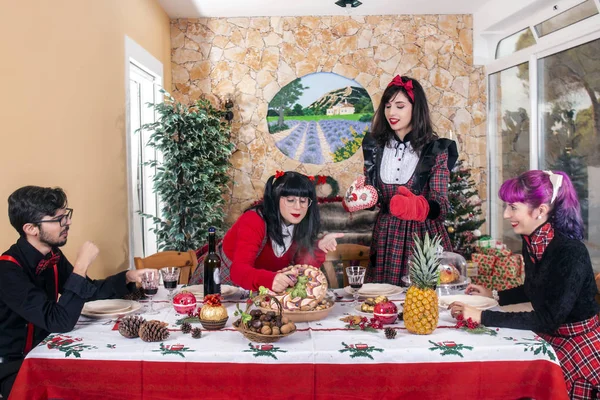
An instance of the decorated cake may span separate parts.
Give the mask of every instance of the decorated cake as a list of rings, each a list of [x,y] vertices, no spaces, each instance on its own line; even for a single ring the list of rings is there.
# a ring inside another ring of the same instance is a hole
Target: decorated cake
[[[295,285],[286,289],[283,293],[276,293],[269,290],[269,295],[277,298],[285,311],[306,311],[315,310],[326,296],[328,285],[325,275],[321,270],[310,265],[302,264],[290,266],[278,271],[288,276],[295,282]],[[272,300],[270,309],[276,309],[276,304]]]
[[[439,269],[440,273],[440,284],[456,284],[462,282],[467,275],[467,270],[466,272],[467,265],[464,257],[459,254],[445,251],[441,253],[439,257],[440,265]]]
[[[440,265],[440,283],[444,284],[457,282],[460,277],[460,273],[456,267],[452,265],[446,264],[444,265]]]

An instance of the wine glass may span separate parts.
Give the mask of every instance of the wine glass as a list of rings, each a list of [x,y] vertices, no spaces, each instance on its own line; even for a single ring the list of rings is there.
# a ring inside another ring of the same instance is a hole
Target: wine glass
[[[164,288],[169,291],[168,298],[171,302],[173,298],[173,293],[174,289],[176,289],[179,277],[180,272],[180,268],[174,267],[165,267],[160,269],[162,277]]]
[[[354,309],[358,304],[358,293],[359,289],[363,286],[366,270],[366,268],[361,266],[351,266],[346,268],[346,272],[349,284],[352,290],[354,299],[351,305]]]
[[[147,314],[156,314],[159,312],[154,309],[153,304],[153,296],[157,293],[160,279],[159,271],[155,270],[151,270],[144,273],[142,277],[142,289],[145,295],[150,298],[150,308],[146,307],[145,312]]]

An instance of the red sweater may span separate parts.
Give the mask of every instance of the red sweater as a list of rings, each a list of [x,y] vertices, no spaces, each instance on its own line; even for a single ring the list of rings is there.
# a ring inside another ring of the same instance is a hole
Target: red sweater
[[[308,264],[319,268],[325,260],[325,253],[315,246],[314,256],[307,251],[297,251],[297,244],[293,241],[290,247],[281,257],[277,257],[273,250],[271,241],[268,237],[264,248],[260,251],[263,240],[267,234],[265,221],[258,213],[253,211],[242,214],[226,234],[223,240],[223,252],[232,262],[230,269],[230,277],[234,283],[247,290],[258,290],[260,286],[271,288],[277,271],[290,265],[301,264]]]

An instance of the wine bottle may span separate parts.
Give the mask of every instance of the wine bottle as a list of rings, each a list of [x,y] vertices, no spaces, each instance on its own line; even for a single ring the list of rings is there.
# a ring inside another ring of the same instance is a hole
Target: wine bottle
[[[214,227],[209,227],[209,246],[208,253],[204,260],[204,295],[215,294],[221,294],[220,283],[220,278],[221,258],[216,252],[216,236]]]

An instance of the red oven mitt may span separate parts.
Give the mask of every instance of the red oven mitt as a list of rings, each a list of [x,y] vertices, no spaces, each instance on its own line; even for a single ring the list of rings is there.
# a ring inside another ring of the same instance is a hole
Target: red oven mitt
[[[404,220],[425,221],[428,215],[430,208],[428,201],[422,196],[417,196],[413,193],[405,186],[401,186],[398,190],[398,194],[394,195],[391,200],[389,208],[392,215]]]

